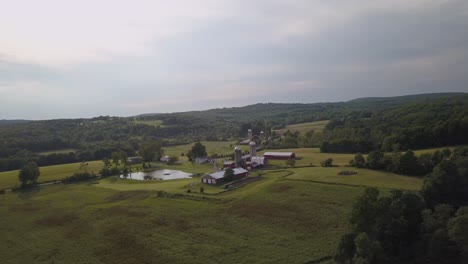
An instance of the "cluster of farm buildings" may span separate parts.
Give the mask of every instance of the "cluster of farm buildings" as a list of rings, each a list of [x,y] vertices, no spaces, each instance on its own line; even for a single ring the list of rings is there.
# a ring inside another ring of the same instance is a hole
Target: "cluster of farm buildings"
[[[261,156],[257,156],[257,144],[253,141],[251,141],[252,137],[252,132],[249,128],[248,135],[248,139],[243,141],[240,143],[245,145],[247,140],[250,150],[248,155],[242,155],[241,148],[238,147],[234,148],[234,160],[230,161],[225,161],[223,165],[223,170],[202,176],[201,181],[206,184],[211,184],[216,185],[224,182],[225,170],[229,168],[233,169],[234,176],[233,177],[235,181],[242,178],[248,176],[250,170],[262,168],[268,164],[268,160],[287,160],[296,158],[295,153],[291,152],[266,152]],[[263,132],[260,133],[260,138],[264,137],[263,136]]]

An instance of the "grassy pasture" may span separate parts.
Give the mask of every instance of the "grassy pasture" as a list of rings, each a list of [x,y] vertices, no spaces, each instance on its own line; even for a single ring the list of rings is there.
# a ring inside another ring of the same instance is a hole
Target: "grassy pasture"
[[[162,120],[133,120],[133,123],[137,124],[141,124],[148,125],[156,127],[160,127],[162,128],[166,126],[164,125]]]
[[[310,182],[284,180],[284,172],[279,171],[265,175],[266,179],[231,192],[215,195],[205,195],[203,200],[199,194],[161,197],[154,191],[120,191],[98,185],[84,184],[49,186],[25,192],[9,193],[0,196],[0,230],[4,244],[0,249],[3,263],[175,263],[305,263],[332,255],[339,237],[346,231],[346,225],[352,202],[363,189],[359,187],[327,185]],[[180,192],[176,187],[184,182],[173,181],[174,187],[166,186],[168,191]]]
[[[287,179],[295,180],[314,181],[328,183],[332,183],[352,185],[392,189],[413,190],[421,190],[423,179],[419,177],[414,177],[404,176],[387,172],[370,170],[366,169],[331,167],[330,168],[316,167],[312,168],[299,168],[293,169],[294,174],[287,177]],[[350,170],[358,173],[354,175],[338,175],[339,172],[344,170]]]
[[[322,120],[324,121],[319,121],[304,123],[289,125],[285,128],[274,130],[277,133],[282,134],[289,130],[292,132],[296,132],[297,131],[301,133],[303,135],[308,132],[312,130],[316,133],[321,133],[325,127],[330,121],[328,120]]]
[[[331,157],[333,160],[333,164],[343,166],[349,164],[349,161],[353,159],[355,154],[349,154],[327,153],[321,153],[319,148],[297,148],[295,149],[288,149],[270,150],[266,150],[259,152],[262,154],[267,151],[294,152],[297,157],[301,158],[300,160],[296,160],[296,166],[306,166],[312,164],[319,167],[321,161]],[[269,162],[273,165],[279,165],[284,166],[286,161],[280,161],[272,160]]]
[[[40,171],[41,173],[38,179],[38,183],[53,180],[60,180],[77,172],[80,172],[80,163],[72,163],[70,164],[66,164],[50,166],[40,167]],[[19,169],[14,171],[0,172],[0,189],[11,187],[19,184],[18,177]],[[92,161],[88,162],[88,166],[87,171],[97,173],[103,168],[103,161]]]

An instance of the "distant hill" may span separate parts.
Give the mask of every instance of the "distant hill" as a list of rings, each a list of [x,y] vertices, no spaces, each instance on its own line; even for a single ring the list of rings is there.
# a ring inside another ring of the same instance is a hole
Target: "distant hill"
[[[158,140],[165,146],[190,143],[199,140],[213,141],[222,140],[240,140],[246,138],[248,129],[252,129],[254,135],[258,135],[263,130],[267,139],[271,131],[282,129],[291,125],[329,120],[321,129],[310,138],[303,138],[310,128],[302,129],[299,135],[281,140],[267,147],[290,147],[323,145],[322,152],[367,152],[377,149],[388,151],[395,149],[414,149],[463,144],[468,144],[468,93],[441,93],[377,98],[362,98],[344,102],[302,104],[298,103],[261,103],[247,106],[175,113],[155,114],[147,114],[131,117],[114,117],[104,116],[87,119],[62,119],[38,121],[18,120],[0,120],[0,171],[18,169],[31,158],[40,161],[36,153],[60,149],[76,149],[77,157],[52,157],[48,160],[43,160],[42,165],[58,164],[64,160],[93,160],[106,158],[116,151],[124,151],[130,156],[135,155],[141,143],[151,139]]]
[[[460,96],[467,95],[467,93],[454,92],[452,93],[438,93],[422,94],[410,95],[390,97],[369,97],[359,98],[348,101],[348,103],[389,103],[393,104],[398,103],[408,103],[420,101],[430,99],[434,99],[455,96]]]
[[[1,119],[0,121],[0,125],[11,124],[15,124],[24,123],[31,122],[31,120],[27,120],[19,119],[11,120]]]

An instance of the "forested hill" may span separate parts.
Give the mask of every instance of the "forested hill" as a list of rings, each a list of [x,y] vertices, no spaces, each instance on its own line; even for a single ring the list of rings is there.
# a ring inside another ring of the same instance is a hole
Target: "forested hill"
[[[256,135],[262,130],[269,136],[271,129],[281,128],[285,125],[323,120],[332,120],[323,132],[322,151],[353,152],[367,152],[373,149],[415,148],[468,143],[468,94],[431,94],[384,98],[366,98],[353,100],[348,102],[301,104],[279,104],[275,103],[257,104],[250,106],[166,114],[149,114],[133,117],[114,117],[104,116],[88,119],[66,119],[7,124],[0,125],[0,170],[16,169],[29,159],[39,159],[38,152],[60,149],[76,149],[75,153],[56,155],[52,158],[45,159],[42,165],[83,160],[101,159],[110,156],[111,152],[121,150],[133,156],[144,139],[159,139],[164,145],[187,143],[197,140],[237,140],[246,136],[246,132],[250,127]],[[292,142],[291,148],[297,145],[299,135],[290,133],[287,137],[296,137],[286,142]],[[280,146],[286,141],[280,141]]]

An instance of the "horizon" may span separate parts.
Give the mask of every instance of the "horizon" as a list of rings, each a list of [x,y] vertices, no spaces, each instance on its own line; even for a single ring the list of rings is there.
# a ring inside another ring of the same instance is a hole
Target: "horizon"
[[[448,96],[455,95],[464,95],[468,94],[467,92],[433,92],[435,93],[412,94],[407,94],[392,96],[365,97],[354,98],[344,101],[327,101],[303,103],[291,102],[272,102],[256,103],[245,105],[226,107],[222,107],[203,109],[198,110],[194,109],[186,111],[174,112],[165,112],[141,113],[134,115],[121,116],[105,114],[101,115],[94,116],[80,117],[62,117],[46,119],[33,119],[19,118],[5,119],[1,118],[0,121],[47,121],[51,120],[72,119],[89,119],[101,117],[131,118],[146,115],[157,115],[172,114],[192,112],[199,112],[215,110],[220,109],[239,108],[246,107],[259,104],[310,104],[333,103],[345,103],[356,100],[365,99],[396,98],[401,97],[414,96],[418,96],[443,94],[447,94]]]
[[[245,106],[257,103],[300,103],[341,102],[364,97],[392,97],[404,94],[418,94],[450,92],[468,92],[468,45],[468,2],[460,0],[387,1],[383,0],[319,1],[300,0],[292,2],[270,1],[203,0],[196,3],[184,0],[167,2],[143,0],[133,1],[89,1],[71,2],[51,0],[37,2],[19,1],[3,3],[0,15],[0,119],[46,120],[68,118],[87,118],[99,116],[133,116],[145,113],[170,113]]]

